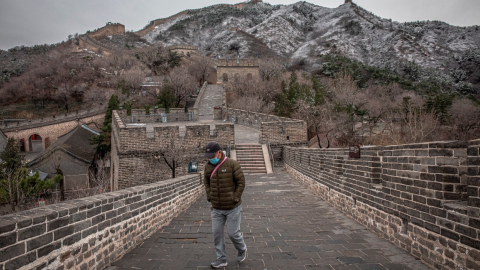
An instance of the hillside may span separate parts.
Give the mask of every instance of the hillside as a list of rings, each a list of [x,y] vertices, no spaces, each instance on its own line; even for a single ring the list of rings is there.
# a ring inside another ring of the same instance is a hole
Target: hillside
[[[230,30],[235,27],[252,35],[279,55],[300,58],[331,52],[335,44],[335,49],[367,64],[382,64],[394,60],[415,60],[423,66],[438,67],[445,65],[452,53],[460,55],[466,50],[479,48],[480,40],[480,32],[477,26],[467,27],[455,27],[439,21],[424,22],[400,23],[378,17],[354,4],[348,3],[332,9],[318,6],[305,2],[300,2],[290,5],[271,5],[267,3],[246,4],[242,9],[228,5],[221,5],[185,12],[181,15],[158,26],[144,37],[151,43],[163,42],[169,45],[183,43],[198,46],[207,53],[211,53],[215,56],[224,57],[228,55],[232,44],[238,43],[241,57],[246,57],[255,49],[243,34]]]
[[[290,5],[271,5],[267,3],[247,3],[240,8],[236,5],[218,5],[196,10],[188,10],[164,20],[143,37],[152,44],[164,43],[168,45],[179,44],[189,44],[197,46],[205,54],[220,58],[238,57],[256,57],[276,55],[307,63],[306,68],[310,71],[320,70],[323,65],[322,59],[316,56],[334,53],[343,55],[368,65],[380,67],[390,67],[401,73],[408,61],[414,62],[422,68],[438,69],[442,72],[432,70],[424,72],[427,76],[446,77],[439,80],[445,80],[447,84],[455,84],[461,81],[479,84],[478,74],[473,79],[468,76],[479,72],[474,68],[462,68],[464,58],[479,60],[480,31],[478,26],[464,27],[456,27],[440,21],[401,23],[379,17],[355,4],[348,3],[335,8],[327,8],[304,2],[298,2]]]
[[[379,17],[353,3],[347,3],[335,8],[327,8],[300,1],[290,5],[274,5],[255,1],[233,5],[221,4],[194,10],[186,10],[167,18],[155,20],[137,32],[125,32],[123,25],[115,24],[111,26],[122,28],[121,34],[91,36],[92,42],[102,48],[95,53],[89,48],[79,50],[82,35],[71,36],[68,41],[52,45],[40,45],[32,47],[16,47],[6,51],[0,50],[0,99],[2,118],[30,118],[37,114],[38,107],[45,116],[93,105],[86,101],[90,98],[99,104],[105,102],[109,93],[124,87],[124,82],[130,82],[130,92],[136,93],[139,84],[145,77],[155,75],[153,69],[144,61],[139,61],[139,55],[145,56],[156,49],[178,44],[198,46],[200,54],[218,58],[262,58],[263,63],[271,58],[276,58],[275,62],[286,71],[301,70],[334,78],[340,72],[348,69],[361,89],[370,84],[399,83],[404,90],[414,90],[422,95],[453,94],[457,93],[480,98],[480,26],[458,27],[439,21],[400,23]],[[103,48],[108,48],[113,55],[103,55]],[[98,33],[106,29],[101,28],[88,33]],[[29,108],[30,114],[24,115],[25,108]]]

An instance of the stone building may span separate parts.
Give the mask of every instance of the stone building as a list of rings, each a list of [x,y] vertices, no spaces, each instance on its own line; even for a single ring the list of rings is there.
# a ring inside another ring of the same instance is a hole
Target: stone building
[[[89,175],[92,169],[92,163],[94,159],[95,151],[95,146],[90,144],[88,138],[100,134],[86,125],[82,125],[75,128],[66,134],[60,137],[51,145],[49,149],[41,153],[32,160],[27,163],[28,169],[36,170],[48,173],[50,178],[55,176],[61,170],[64,176],[65,184],[65,190],[72,190],[89,188]]]
[[[188,162],[198,162],[199,166],[198,170],[201,171],[205,161],[203,155],[205,145],[212,141],[219,143],[223,149],[234,146],[234,124],[215,124],[213,131],[210,125],[195,123],[195,116],[190,113],[170,110],[171,114],[159,113],[152,109],[148,115],[144,110],[133,110],[131,115],[127,115],[125,110],[113,111],[111,163],[111,191],[139,185],[156,182],[172,178],[172,170],[166,162],[164,156],[170,163],[173,157],[176,161],[176,177],[187,174]],[[181,130],[178,122],[192,121],[192,125],[184,125]]]
[[[259,65],[257,59],[218,59],[217,62],[217,83],[225,83],[230,80],[234,80],[235,78],[239,80],[246,80],[259,79]]]

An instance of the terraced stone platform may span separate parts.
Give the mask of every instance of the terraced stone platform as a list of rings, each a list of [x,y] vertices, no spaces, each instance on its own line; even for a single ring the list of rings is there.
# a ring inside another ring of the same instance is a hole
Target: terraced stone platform
[[[228,239],[227,243],[228,269],[234,268],[267,270],[280,269],[327,269],[332,270],[363,269],[386,269],[395,270],[404,269],[421,270],[429,268],[403,250],[380,238],[323,201],[290,177],[282,170],[277,170],[274,174],[264,175],[248,175],[246,188],[243,198],[242,229],[248,249],[248,260],[239,264],[235,261],[236,251]],[[210,269],[209,265],[215,258],[211,228],[210,205],[204,196],[167,226],[155,233],[143,243],[119,260],[112,264],[119,270],[134,269]]]

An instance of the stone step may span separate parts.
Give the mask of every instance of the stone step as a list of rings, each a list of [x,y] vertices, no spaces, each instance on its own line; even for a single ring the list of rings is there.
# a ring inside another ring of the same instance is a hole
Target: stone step
[[[253,155],[245,156],[238,156],[237,154],[237,160],[264,160],[264,157],[262,156],[251,156]]]
[[[266,173],[267,171],[267,169],[265,168],[242,168],[242,172],[262,172]]]
[[[236,146],[235,144],[236,148],[244,149],[245,148],[261,148],[261,145],[242,145],[236,144]]]
[[[244,154],[258,154],[256,155],[262,154],[263,156],[263,151],[243,151],[237,150],[237,153]]]
[[[234,147],[236,147],[236,156],[237,160],[240,164],[244,174],[266,174],[267,172],[263,154],[263,150],[261,145],[257,144],[238,144]]]
[[[246,170],[245,169],[244,174],[250,175],[248,174],[265,174],[267,173],[266,170],[256,170],[254,171]]]
[[[245,154],[247,153],[245,153],[237,152],[237,156],[246,157],[263,157],[263,153]]]
[[[262,159],[251,159],[249,160],[243,159],[239,161],[237,160],[239,163],[264,163],[264,160]]]
[[[264,161],[258,160],[256,161],[240,161],[238,162],[242,165],[243,164],[260,164],[264,165],[265,164]]]
[[[241,163],[240,166],[244,166],[249,167],[255,166],[259,167],[257,166],[265,167],[265,164],[263,163]]]

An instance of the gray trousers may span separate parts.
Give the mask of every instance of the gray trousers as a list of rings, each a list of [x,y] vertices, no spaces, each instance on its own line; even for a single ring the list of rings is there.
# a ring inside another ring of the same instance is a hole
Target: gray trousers
[[[244,242],[243,236],[240,231],[241,215],[241,211],[242,205],[240,205],[234,209],[230,210],[220,210],[213,208],[211,212],[212,222],[212,228],[217,259],[223,262],[227,262],[226,261],[224,231],[225,222],[227,226],[227,231],[228,235],[237,251],[243,251],[247,248]]]

